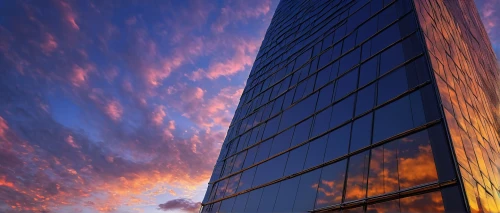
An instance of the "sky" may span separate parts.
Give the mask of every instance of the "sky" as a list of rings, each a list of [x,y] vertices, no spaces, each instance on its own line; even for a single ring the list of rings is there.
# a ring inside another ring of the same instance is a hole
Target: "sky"
[[[201,0],[179,1],[160,0],[142,1],[136,0],[120,1],[22,0],[18,1],[4,1],[0,6],[0,119],[0,212],[121,212],[197,212],[228,127],[254,60],[279,0]],[[500,54],[500,0],[475,0],[497,55]]]

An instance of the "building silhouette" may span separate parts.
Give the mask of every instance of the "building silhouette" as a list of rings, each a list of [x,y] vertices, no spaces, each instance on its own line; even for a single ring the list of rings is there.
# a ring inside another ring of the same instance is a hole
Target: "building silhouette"
[[[499,72],[494,53],[473,1],[464,0],[282,0],[279,4],[260,48],[214,169],[202,206],[201,212],[481,212],[500,212],[500,171]]]

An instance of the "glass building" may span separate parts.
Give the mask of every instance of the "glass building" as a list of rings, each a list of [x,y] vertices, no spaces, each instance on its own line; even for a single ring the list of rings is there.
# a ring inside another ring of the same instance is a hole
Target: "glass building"
[[[226,137],[202,204],[201,212],[467,212],[500,212],[500,137],[499,70],[491,45],[472,0],[281,0],[263,41]]]

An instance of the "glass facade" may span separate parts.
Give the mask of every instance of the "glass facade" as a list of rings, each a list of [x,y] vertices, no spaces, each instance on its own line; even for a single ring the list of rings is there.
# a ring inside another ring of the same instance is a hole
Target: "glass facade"
[[[262,43],[217,161],[202,206],[201,212],[482,212],[500,212],[500,161],[499,132],[498,69],[493,51],[472,1],[398,0],[281,0]]]

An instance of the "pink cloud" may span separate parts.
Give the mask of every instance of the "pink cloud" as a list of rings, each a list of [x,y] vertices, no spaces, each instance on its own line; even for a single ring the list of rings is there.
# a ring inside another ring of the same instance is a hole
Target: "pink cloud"
[[[242,40],[238,40],[232,45],[234,49],[234,54],[231,58],[221,61],[212,62],[206,72],[206,76],[210,79],[214,79],[218,78],[222,76],[228,77],[242,71],[247,67],[253,64],[253,61],[257,50],[261,42],[257,40],[248,41]]]
[[[266,14],[270,11],[271,1],[269,0],[262,0],[250,1],[241,0],[237,1],[226,1],[226,6],[221,9],[221,13],[217,20],[211,25],[212,31],[220,33],[224,31],[224,30],[229,24],[234,23],[241,21],[245,22],[247,19],[260,17]]]
[[[124,22],[128,25],[133,25],[137,23],[137,18],[134,16],[131,17]]]
[[[6,139],[4,138],[6,138],[6,134],[9,128],[6,121],[0,116],[0,138]]]
[[[156,106],[152,113],[152,117],[151,117],[153,124],[158,125],[158,126],[162,124],[163,124],[164,117],[167,115],[165,111],[165,106],[159,105],[161,106]]]
[[[169,129],[171,130],[175,130],[176,128],[175,124],[175,120],[170,120],[168,126]]]
[[[192,200],[186,199],[174,199],[162,204],[159,204],[158,208],[159,210],[168,211],[179,210],[187,212],[194,213],[198,212],[199,208],[201,207],[201,203],[199,202],[193,202]]]
[[[74,137],[70,135],[69,134],[67,138],[66,136],[66,140],[65,140],[68,144],[74,148],[79,148],[79,147],[75,142],[73,138]]]
[[[74,66],[73,64],[72,74],[71,72],[70,80],[74,86],[79,87],[83,85],[87,82],[89,73],[95,70],[95,68],[94,66],[90,64],[86,64],[85,67],[81,67],[81,66],[75,64]]]
[[[76,30],[80,30],[80,28],[78,24],[76,22],[76,15],[73,10],[70,4],[66,2],[61,0],[59,3],[60,3],[65,20],[72,28]]]
[[[58,44],[55,40],[54,36],[52,34],[48,33],[46,33],[45,36],[45,40],[41,45],[40,43],[40,47],[43,53],[47,55],[54,51],[58,46]]]
[[[115,121],[119,121],[121,118],[123,113],[123,109],[120,103],[116,100],[112,100],[108,102],[105,108],[105,111],[108,116],[113,120]]]
[[[500,20],[500,18],[498,14],[498,10],[500,6],[500,2],[497,0],[484,0],[483,4],[480,8],[481,12],[480,13],[486,30],[489,35],[491,40],[492,40],[492,43],[496,43],[498,38],[497,37],[499,32],[497,28],[498,28],[497,24]]]

